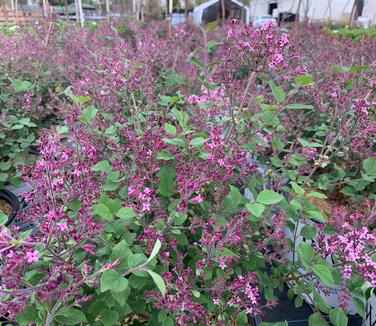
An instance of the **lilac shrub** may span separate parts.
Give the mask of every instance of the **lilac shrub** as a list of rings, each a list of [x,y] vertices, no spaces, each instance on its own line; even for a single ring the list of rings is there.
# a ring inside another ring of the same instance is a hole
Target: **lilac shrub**
[[[355,301],[358,314],[363,315],[370,290],[375,286],[375,199],[372,193],[376,176],[372,139],[375,131],[372,74],[374,66],[354,69],[342,67],[332,74],[325,65],[315,66],[301,45],[302,35],[281,33],[270,25],[257,29],[232,21],[225,29],[213,31],[213,24],[199,30],[191,26],[171,28],[162,24],[141,27],[130,21],[131,37],[123,38],[125,28],[100,26],[96,31],[54,24],[47,33],[53,33],[52,44],[44,49],[52,52],[44,68],[54,74],[61,89],[52,91],[47,105],[57,116],[56,125],[41,131],[38,142],[40,156],[38,161],[21,169],[23,180],[31,185],[33,190],[24,196],[28,208],[17,215],[17,220],[33,224],[33,230],[23,230],[14,225],[0,228],[0,315],[21,325],[114,325],[124,322],[126,317],[147,319],[149,325],[249,325],[253,317],[263,315],[267,309],[278,309],[277,292],[287,287],[289,296],[298,307],[307,297],[316,311],[309,318],[310,325],[327,324],[322,315],[327,313],[335,326],[347,325],[348,299]],[[349,183],[355,191],[344,191],[342,195],[363,203],[361,211],[333,205],[332,212],[324,211],[311,199],[324,200],[330,184]],[[335,286],[343,288],[340,307],[325,303],[325,295]],[[342,157],[352,157],[362,164],[351,176],[339,165]],[[327,73],[328,81],[319,80],[320,71]]]

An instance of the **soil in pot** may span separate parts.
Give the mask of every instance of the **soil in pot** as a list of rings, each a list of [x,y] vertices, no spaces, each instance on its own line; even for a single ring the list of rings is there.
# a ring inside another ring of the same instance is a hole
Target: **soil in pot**
[[[5,189],[0,189],[0,211],[6,215],[8,216],[8,220],[5,224],[5,226],[8,226],[14,220],[19,209],[19,201],[17,197],[11,192]]]
[[[10,216],[13,210],[13,209],[12,205],[7,201],[1,198],[0,199],[0,211],[4,213],[4,214]]]
[[[320,211],[326,220],[329,221],[330,219],[329,215],[332,211],[333,208],[337,206],[341,206],[345,208],[345,213],[350,213],[356,210],[362,213],[367,213],[367,206],[362,202],[357,202],[352,200],[351,198],[347,197],[339,191],[335,192],[327,192],[317,189],[305,188],[306,192],[308,193],[312,191],[318,192],[323,194],[327,196],[327,198],[318,198],[312,197],[307,199],[309,203],[314,205],[320,209]]]

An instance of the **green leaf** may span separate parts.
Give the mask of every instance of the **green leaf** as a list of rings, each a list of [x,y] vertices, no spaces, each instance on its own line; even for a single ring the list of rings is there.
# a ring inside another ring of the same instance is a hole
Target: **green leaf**
[[[375,176],[376,176],[376,158],[372,157],[373,158],[367,158],[367,159],[363,161],[363,165],[364,169],[368,175]]]
[[[169,106],[171,97],[170,96],[166,96],[162,95],[164,96],[160,96],[161,101],[159,103],[160,105],[165,106],[167,106],[165,107]]]
[[[74,325],[79,324],[83,322],[86,322],[86,318],[84,314],[81,310],[73,308],[64,308],[57,312],[55,319],[59,324],[70,325]]]
[[[277,203],[283,200],[284,198],[283,196],[273,191],[269,190],[265,190],[258,194],[256,201],[263,204],[268,205],[272,205]]]
[[[264,96],[260,95],[258,96],[256,96],[255,99],[256,103],[260,104],[264,102],[265,99]]]
[[[237,315],[236,320],[236,326],[244,326],[249,325],[248,317],[247,316],[246,311],[242,310],[244,311],[242,311]]]
[[[201,295],[199,291],[195,290],[193,290],[191,291],[193,295],[197,298],[200,298]]]
[[[183,139],[179,138],[174,138],[170,139],[166,138],[163,138],[163,141],[167,144],[181,147],[185,147],[185,143]]]
[[[3,182],[7,180],[9,175],[8,173],[0,173],[0,182]]]
[[[179,109],[173,108],[173,110],[172,110],[181,127],[184,129],[185,129],[189,120],[189,115],[187,113],[177,110]]]
[[[72,98],[75,104],[84,104],[90,101],[91,99],[91,97],[89,96],[73,96]]]
[[[193,139],[189,143],[191,147],[198,147],[204,145],[204,144],[206,140],[202,137],[197,137]]]
[[[299,296],[296,296],[294,300],[294,304],[295,308],[299,308],[302,307],[303,303],[303,299],[298,295]]]
[[[64,134],[68,133],[69,129],[68,126],[56,126],[56,132],[59,134]]]
[[[326,221],[324,217],[320,211],[310,210],[304,212],[310,217],[310,218],[318,221],[322,223],[326,223]]]
[[[193,56],[191,57],[190,58],[190,62],[195,65],[202,69],[205,68],[205,64],[200,60]]]
[[[83,110],[83,114],[78,117],[79,120],[83,122],[87,123],[93,120],[96,116],[98,111],[95,106],[89,106]]]
[[[95,214],[96,214],[100,216],[103,219],[108,221],[112,220],[112,215],[111,211],[106,205],[102,204],[97,204],[93,206],[93,211],[90,213]]]
[[[315,228],[311,226],[307,225],[304,225],[301,231],[300,235],[306,239],[311,240],[309,239],[313,239],[316,236],[317,232]]]
[[[224,61],[220,60],[215,60],[215,61],[208,63],[207,67],[208,65],[208,69],[209,68],[219,64]]]
[[[317,312],[315,313],[310,315],[308,321],[308,325],[311,326],[328,326],[327,322],[325,320],[319,312]]]
[[[180,213],[176,212],[174,212],[175,217],[173,217],[173,225],[175,226],[179,226],[183,224],[187,218],[188,217],[187,214]]]
[[[9,217],[4,212],[0,210],[0,225],[5,225],[7,222]]]
[[[176,135],[177,130],[176,127],[171,124],[167,123],[165,123],[164,127],[167,133],[171,135]]]
[[[79,199],[75,199],[75,200],[68,203],[68,207],[70,210],[77,211],[81,208],[81,203]]]
[[[13,88],[15,92],[25,92],[32,89],[33,88],[33,84],[29,81],[24,81],[17,79],[10,79],[12,83]]]
[[[137,266],[145,265],[147,260],[146,256],[142,253],[138,253],[130,255],[126,258],[128,258],[128,264],[130,268],[133,268]]]
[[[364,318],[365,312],[365,306],[364,302],[361,299],[354,297],[353,296],[352,300],[356,309],[357,313],[362,317]]]
[[[282,88],[278,87],[274,82],[275,81],[271,81],[273,80],[269,81],[269,85],[276,100],[278,104],[282,103],[285,99],[285,94]]]
[[[107,308],[105,308],[101,310],[99,314],[101,317],[101,322],[102,322],[104,326],[111,326],[116,325],[116,323],[119,319],[119,314],[117,311],[111,310]]]
[[[312,197],[321,199],[325,199],[328,198],[326,195],[319,192],[312,191],[314,192],[310,192],[307,196],[308,198]]]
[[[335,64],[334,63],[331,67],[333,72],[340,73],[350,72],[349,71],[349,67],[342,66]]]
[[[37,323],[41,320],[40,319],[38,315],[38,310],[33,306],[28,306],[20,313],[16,315],[16,320],[19,325],[28,325]]]
[[[24,126],[24,125],[21,124],[17,124],[13,126],[12,129],[13,130],[19,130],[25,127]]]
[[[175,324],[173,318],[169,316],[167,316],[163,321],[162,326],[174,326]]]
[[[296,194],[297,193],[299,195],[303,195],[305,192],[305,190],[296,183],[295,182],[291,182],[292,187]]]
[[[218,21],[214,21],[209,23],[205,26],[205,31],[208,32],[210,32],[216,29],[218,25]]]
[[[161,246],[161,242],[158,238],[157,241],[156,241],[152,251],[148,259],[145,263],[146,264],[150,262],[155,256],[156,258],[156,256],[160,250]]]
[[[158,152],[156,158],[159,160],[171,160],[175,159],[175,156],[171,153],[167,151],[163,150]]]
[[[167,197],[171,196],[176,185],[175,180],[176,173],[175,169],[171,167],[167,167],[163,166],[158,173],[158,176],[160,180],[158,190],[159,188],[159,192],[164,196]]]
[[[106,159],[95,164],[91,169],[93,171],[102,171],[107,173],[111,171],[111,166],[110,164]]]
[[[239,258],[239,255],[231,250],[225,247],[223,247],[219,249],[218,252],[219,255],[228,256]]]
[[[207,43],[207,47],[210,49],[214,47],[219,44],[219,43],[213,40],[209,40]]]
[[[305,242],[301,242],[298,246],[298,250],[299,256],[304,266],[307,267],[311,262],[314,256],[314,252],[313,249],[310,244],[309,244]]]
[[[123,260],[127,258],[129,254],[131,254],[129,246],[127,242],[124,239],[120,241],[120,242],[113,246],[112,252],[110,256],[110,262],[114,262],[116,259],[120,259]]]
[[[150,275],[154,281],[157,286],[163,297],[165,297],[166,291],[166,286],[164,281],[161,276],[154,272],[150,270],[146,270]]]
[[[321,311],[327,314],[331,308],[329,306],[319,293],[314,289],[313,292],[313,299],[314,303],[319,309]]]
[[[312,268],[313,271],[324,284],[328,286],[333,286],[334,284],[334,280],[330,269],[328,266],[321,264],[315,264]]]
[[[278,107],[277,105],[271,105],[263,103],[261,105],[260,103],[260,108],[264,111],[275,111],[279,108]]]
[[[111,292],[112,297],[116,300],[116,302],[120,304],[121,306],[125,308],[125,313],[128,314],[131,312],[132,312],[132,310],[128,304],[126,304],[129,294],[130,296],[131,290],[129,286],[126,290],[120,293],[117,293]]]
[[[311,75],[307,75],[303,76],[298,76],[294,77],[294,81],[296,85],[301,86],[309,85],[313,83],[313,80]]]
[[[254,203],[250,204],[249,203],[245,205],[247,210],[257,217],[260,217],[264,211],[265,210],[265,206],[262,204],[258,203]]]
[[[23,231],[20,236],[21,239],[23,240],[27,240],[29,238],[33,231],[33,229],[28,229],[30,230]]]
[[[371,66],[366,65],[360,66],[361,65],[358,65],[350,67],[349,72],[356,72],[367,71],[371,71],[373,70],[369,67]]]
[[[115,215],[128,224],[132,223],[135,219],[136,215],[132,208],[128,207],[123,207],[118,210]]]
[[[314,108],[312,105],[304,104],[300,104],[294,103],[296,104],[289,104],[285,106],[285,108],[290,109],[310,109],[310,110]]]
[[[102,275],[100,282],[101,282],[101,292],[104,292],[108,290],[117,293],[123,292],[128,286],[128,280],[119,273],[113,270],[106,270]]]
[[[3,93],[1,94],[0,95],[0,100],[4,102],[8,102],[7,101],[9,97],[9,94],[7,93]]]
[[[348,319],[344,310],[340,308],[333,308],[335,309],[331,309],[329,313],[329,318],[331,322],[334,326],[347,326],[348,324]]]
[[[241,201],[241,194],[239,190],[237,188],[230,185],[230,191],[228,195],[224,198],[223,203],[223,207],[227,210],[229,211],[230,210],[236,209],[239,205]]]
[[[2,171],[6,171],[10,169],[11,165],[9,162],[0,162],[0,170]]]
[[[310,148],[312,147],[319,148],[324,146],[320,143],[318,142],[310,142],[302,138],[298,138],[299,143],[300,142],[303,147],[307,147]]]

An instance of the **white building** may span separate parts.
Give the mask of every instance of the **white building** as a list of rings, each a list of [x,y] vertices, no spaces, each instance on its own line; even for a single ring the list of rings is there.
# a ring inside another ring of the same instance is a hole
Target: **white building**
[[[336,21],[341,20],[346,20],[350,16],[353,6],[355,0],[249,0],[249,3],[251,20],[258,16],[270,14],[276,16],[280,12],[288,12],[297,13],[300,2],[299,14],[300,18],[309,17],[307,18],[318,20],[332,20]],[[376,24],[376,0],[364,0],[364,6],[362,16],[367,16],[371,24]]]
[[[224,6],[224,11],[222,8],[222,0],[210,0],[195,7],[193,11],[193,19],[194,23],[199,24],[205,24],[213,21],[222,19],[223,13],[225,19],[235,18],[245,23],[250,23],[250,12],[249,7],[245,6],[244,4],[237,0],[223,0]]]

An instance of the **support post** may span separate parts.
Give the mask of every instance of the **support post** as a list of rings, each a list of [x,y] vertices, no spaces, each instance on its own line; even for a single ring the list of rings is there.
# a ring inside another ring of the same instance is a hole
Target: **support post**
[[[83,27],[84,27],[84,23],[85,23],[83,10],[82,5],[82,0],[76,0],[78,1],[79,13],[80,26]]]
[[[221,8],[222,20],[221,18],[222,24],[224,24],[225,18],[225,0],[221,0]]]

